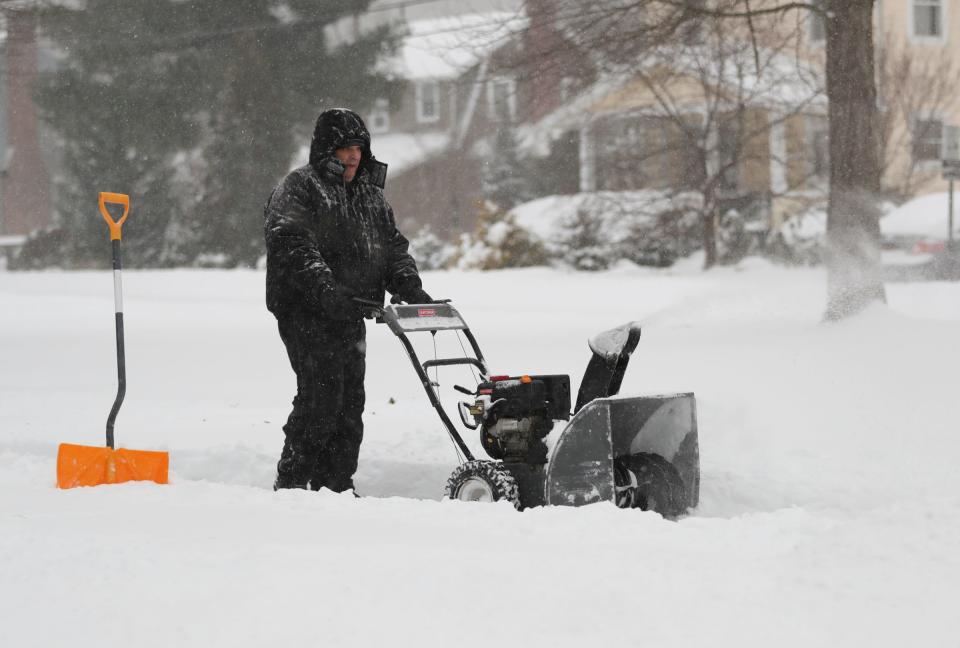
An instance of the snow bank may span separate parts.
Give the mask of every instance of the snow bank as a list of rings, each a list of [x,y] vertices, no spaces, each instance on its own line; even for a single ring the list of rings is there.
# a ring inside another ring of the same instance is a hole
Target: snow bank
[[[948,236],[948,208],[949,194],[944,192],[925,195],[911,200],[890,212],[881,219],[881,230],[883,235],[890,238],[925,239],[944,241]],[[954,198],[959,202],[954,204],[954,238],[960,240],[960,194]]]
[[[587,210],[604,220],[604,236],[610,240],[618,240],[628,235],[630,226],[636,223],[636,219],[652,218],[661,213],[673,210],[691,210],[697,208],[700,198],[692,193],[676,194],[656,190],[587,192],[567,195],[556,195],[540,198],[520,205],[511,210],[517,224],[547,243],[556,239],[564,225],[577,215],[578,210]]]

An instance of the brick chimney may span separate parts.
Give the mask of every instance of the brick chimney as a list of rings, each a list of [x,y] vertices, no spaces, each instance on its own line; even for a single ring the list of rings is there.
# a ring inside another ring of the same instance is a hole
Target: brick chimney
[[[558,28],[558,4],[569,13],[571,5],[553,0],[526,0],[525,6],[530,23],[526,40],[526,58],[531,67],[529,75],[530,98],[529,112],[530,118],[535,121],[559,107],[565,98],[562,95],[566,79],[578,79],[582,82],[588,74],[586,58],[580,54],[570,41],[561,34]]]
[[[37,74],[36,17],[32,10],[11,10],[6,12],[7,32],[6,49],[7,151],[0,151],[0,161],[4,172],[0,189],[0,234],[28,234],[33,230],[47,226],[52,220],[51,185],[49,176],[41,153],[37,109],[32,98]]]
[[[559,34],[556,27],[557,5],[556,0],[526,0],[525,6],[529,22],[526,38],[526,59],[531,68],[529,72],[530,102],[528,115],[534,122],[559,106],[561,99],[560,95],[563,79],[567,75],[566,68],[570,63],[569,46]]]

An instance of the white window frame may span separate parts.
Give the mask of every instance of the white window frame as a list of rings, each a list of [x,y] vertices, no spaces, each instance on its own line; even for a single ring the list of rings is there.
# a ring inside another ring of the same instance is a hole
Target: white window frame
[[[435,80],[416,81],[415,88],[416,123],[437,123],[440,119],[440,112],[441,108],[440,99],[440,83]],[[427,93],[431,94],[434,107],[434,114],[431,115],[424,112],[424,101],[427,97]]]
[[[910,122],[911,128],[910,153],[912,162],[916,164],[923,165],[928,164],[932,165],[939,164],[943,156],[943,145],[945,138],[945,131],[947,123],[940,114],[930,114],[928,115],[913,115]],[[940,134],[940,148],[936,158],[917,158],[915,154],[915,142],[916,124],[920,121],[939,121],[941,125]]]
[[[947,41],[948,24],[949,17],[947,11],[949,3],[945,0],[908,0],[908,34],[910,42],[921,44],[943,44]],[[918,5],[921,6],[938,6],[940,11],[940,34],[935,36],[916,34],[915,14],[915,10]]]
[[[497,76],[488,80],[487,85],[488,111],[488,115],[491,121],[502,121],[513,122],[516,118],[516,82],[512,77],[504,76]],[[509,114],[505,120],[503,116],[497,114],[496,103],[496,86],[505,85],[508,87],[507,104],[507,109]]]
[[[389,132],[390,128],[390,109],[389,100],[384,98],[375,100],[367,119],[367,124],[371,134],[381,134]]]

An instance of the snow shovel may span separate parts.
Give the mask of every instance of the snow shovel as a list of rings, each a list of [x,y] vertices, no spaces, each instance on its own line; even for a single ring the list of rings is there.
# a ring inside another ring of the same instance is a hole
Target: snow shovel
[[[167,484],[169,457],[167,452],[115,449],[114,434],[114,422],[124,398],[126,388],[121,270],[121,228],[129,213],[129,197],[124,194],[101,192],[99,196],[99,209],[108,225],[112,244],[118,377],[118,391],[106,424],[106,447],[65,444],[59,446],[57,465],[57,484],[60,489],[135,481],[152,481],[162,484]],[[114,221],[107,208],[108,203],[122,206],[123,214],[119,220]]]

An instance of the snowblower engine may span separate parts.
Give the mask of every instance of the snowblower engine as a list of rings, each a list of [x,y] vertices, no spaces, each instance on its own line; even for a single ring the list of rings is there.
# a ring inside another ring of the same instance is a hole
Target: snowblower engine
[[[474,428],[480,427],[482,446],[489,456],[507,463],[546,464],[548,460],[548,450],[544,440],[553,428],[555,420],[569,420],[571,413],[570,380],[568,375],[544,375],[534,376],[524,375],[519,377],[495,376],[477,386],[477,398],[473,405],[462,403],[461,415],[466,423],[465,409],[474,418]]]

